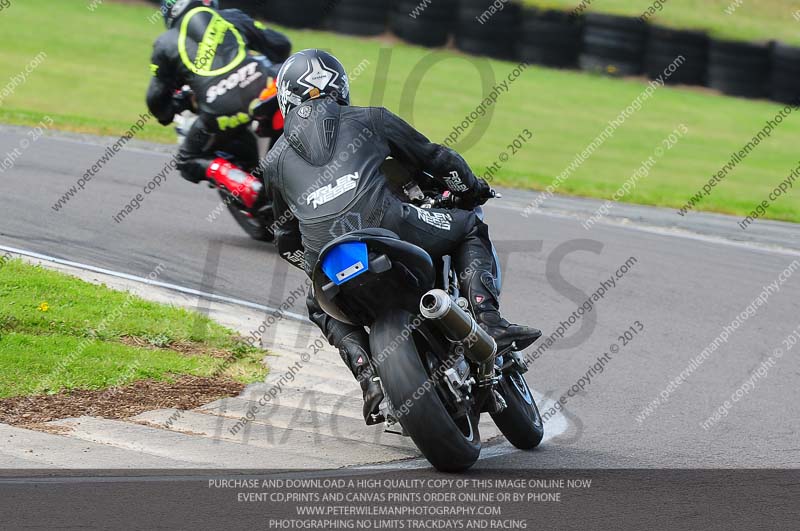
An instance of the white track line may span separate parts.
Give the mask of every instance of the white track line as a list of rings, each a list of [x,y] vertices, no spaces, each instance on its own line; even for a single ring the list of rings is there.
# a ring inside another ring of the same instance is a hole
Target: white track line
[[[681,228],[661,227],[661,226],[609,219],[599,219],[599,224],[620,229],[625,229],[671,237],[686,239],[729,246],[747,250],[792,256],[800,256],[800,251],[777,246],[765,245],[752,242],[747,242],[732,240],[721,236],[705,235]],[[101,147],[107,145],[99,141],[94,142],[87,139],[73,138],[63,136],[53,135],[45,137],[50,140]],[[566,213],[534,209],[530,214],[563,219],[579,220],[583,218],[576,213]],[[172,156],[168,153],[154,149],[150,150],[142,147],[127,146],[123,150],[166,158]],[[524,212],[526,208],[505,204],[493,203],[490,207],[520,212]]]
[[[0,250],[23,256],[29,257],[71,267],[94,272],[175,291],[208,299],[246,307],[270,313],[280,311],[279,309],[239,299],[201,291],[173,284],[149,279],[129,274],[58,258],[26,250],[0,245]],[[282,312],[283,316],[303,322],[308,321],[306,316],[290,312]]]
[[[664,236],[717,244],[751,251],[800,257],[800,251],[774,245],[761,244],[754,242],[749,242],[733,240],[720,236],[700,234],[687,229],[676,227],[665,227],[628,221],[619,221],[611,219],[602,219],[597,222],[607,227],[631,230]],[[555,212],[538,209],[529,214],[567,220],[578,221],[582,219],[578,214]],[[510,205],[493,204],[489,207],[518,212],[524,212],[523,208]],[[797,230],[800,234],[800,223]]]
[[[153,280],[86,264],[58,258],[31,251],[0,245],[0,250],[14,254],[33,258],[71,267],[103,274],[201,297],[269,312],[279,311],[277,309],[243,300],[222,296],[168,283]],[[386,468],[403,469],[416,469],[429,468],[430,464],[423,457],[406,461],[392,462],[376,465],[366,465],[346,468],[363,469],[382,469]],[[551,418],[546,426],[545,435],[542,442],[544,443],[565,432],[569,425],[562,413]],[[481,460],[498,457],[520,451],[504,440],[502,443],[490,445],[481,452]],[[290,312],[283,312],[283,316],[306,322],[307,317]],[[535,400],[540,406],[544,406],[544,397],[534,392]]]
[[[57,141],[95,147],[108,147],[108,143],[104,143],[100,141],[92,141],[79,138],[75,138],[56,136],[47,136],[46,139]],[[157,149],[149,149],[145,147],[133,146],[127,145],[120,151],[158,156],[165,158],[175,156],[168,152]],[[172,146],[169,144],[163,144],[164,147]],[[179,144],[175,144],[175,148],[177,148]],[[112,139],[110,143],[114,143]]]
[[[396,469],[408,470],[432,468],[430,464],[424,457],[412,459],[376,464],[362,465],[347,467],[349,469],[364,470],[373,470]],[[569,422],[561,410],[555,415],[549,418],[545,425],[545,432],[541,444],[544,444],[566,432],[569,427]],[[516,448],[500,435],[498,444],[490,444],[481,450],[479,462],[523,451]],[[541,412],[550,409],[551,401],[546,401],[543,395],[532,391],[534,399]],[[530,454],[533,464],[535,461],[535,452]]]

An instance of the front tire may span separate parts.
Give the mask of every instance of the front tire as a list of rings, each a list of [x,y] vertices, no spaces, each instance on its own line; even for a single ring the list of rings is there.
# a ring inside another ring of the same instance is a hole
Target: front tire
[[[370,345],[385,394],[398,415],[400,423],[429,462],[437,469],[444,472],[458,472],[467,469],[477,461],[481,450],[481,444],[477,419],[470,414],[457,423],[445,407],[436,390],[437,382],[430,380],[414,342],[414,334],[410,332],[411,314],[402,310],[390,310],[376,321],[370,330]]]
[[[506,402],[507,406],[501,413],[491,415],[496,425],[511,444],[519,449],[527,450],[537,447],[542,441],[544,434],[544,427],[542,419],[528,385],[523,376],[517,371],[513,370],[503,374],[501,379],[497,386],[497,390]]]

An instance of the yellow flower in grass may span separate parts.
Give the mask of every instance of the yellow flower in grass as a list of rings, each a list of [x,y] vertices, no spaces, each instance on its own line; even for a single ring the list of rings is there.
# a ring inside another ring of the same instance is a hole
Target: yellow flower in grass
[[[39,305],[38,309],[39,311],[46,312],[49,310],[49,306],[47,302],[43,302]]]

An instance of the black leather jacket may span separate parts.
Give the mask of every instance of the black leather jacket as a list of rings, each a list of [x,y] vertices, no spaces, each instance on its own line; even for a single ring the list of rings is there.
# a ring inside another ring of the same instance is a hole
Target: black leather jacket
[[[265,65],[249,52],[260,53],[274,63],[283,62],[291,52],[291,42],[283,34],[265,28],[240,10],[234,9],[216,11],[201,6],[190,11],[177,21],[174,27],[160,36],[154,44],[151,66],[154,75],[148,88],[146,100],[151,112],[163,126],[172,122],[176,109],[173,102],[173,94],[184,85],[190,85],[197,98],[200,112],[220,116],[233,116],[242,111],[246,112],[250,103],[266,85]]]
[[[266,178],[272,189],[274,200],[276,244],[282,257],[299,267],[308,269],[323,246],[340,235],[360,229],[380,226],[384,213],[397,199],[387,186],[381,167],[389,155],[408,167],[424,171],[442,180],[444,185],[455,193],[469,192],[477,185],[477,179],[464,159],[453,150],[431,142],[423,135],[400,118],[384,108],[364,108],[340,105],[329,98],[309,101],[290,112],[285,125],[284,133],[266,157]]]

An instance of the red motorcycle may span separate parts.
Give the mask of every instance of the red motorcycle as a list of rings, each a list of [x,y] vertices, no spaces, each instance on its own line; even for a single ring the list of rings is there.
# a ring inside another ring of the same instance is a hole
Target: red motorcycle
[[[221,187],[209,180],[209,186],[216,188],[229,212],[244,231],[253,239],[270,243],[274,238],[273,226],[274,220],[272,201],[267,184],[262,177],[254,176],[242,170],[237,160],[237,153],[216,152],[217,158],[209,170],[219,177],[214,180],[229,183]],[[270,71],[271,81],[250,108],[251,128],[257,139],[262,162],[268,151],[283,133],[284,122],[277,100],[277,88],[275,80],[281,64],[271,66]],[[192,110],[183,110],[174,120],[179,144],[183,143],[197,116]],[[188,87],[184,87],[175,97],[186,100],[193,98],[193,94]],[[192,104],[184,107],[194,107]]]

